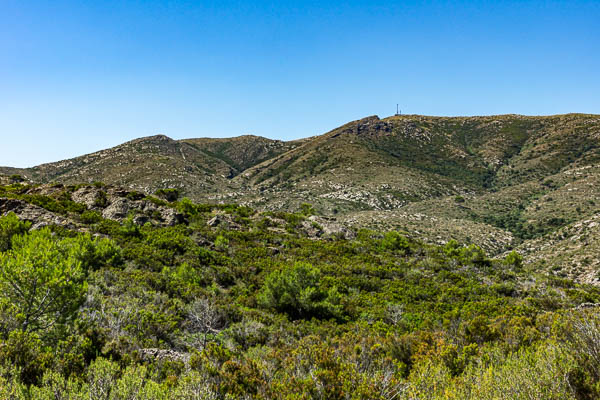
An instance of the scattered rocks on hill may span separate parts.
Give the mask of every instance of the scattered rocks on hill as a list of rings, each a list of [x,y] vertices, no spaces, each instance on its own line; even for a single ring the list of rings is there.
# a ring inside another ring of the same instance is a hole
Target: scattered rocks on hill
[[[3,216],[11,212],[15,213],[20,219],[28,221],[32,223],[32,229],[39,229],[46,226],[52,225],[56,225],[71,229],[76,229],[77,225],[73,220],[68,219],[37,206],[33,205],[21,200],[5,198],[0,198],[0,215]]]
[[[556,275],[570,278],[582,283],[600,286],[600,260],[597,256],[600,251],[600,212],[551,232],[542,237],[526,241],[517,250],[523,254],[525,263],[532,264],[547,270]]]
[[[71,193],[71,200],[83,204],[89,209],[101,213],[104,218],[121,222],[131,215],[135,224],[142,225],[148,222],[160,226],[172,226],[186,221],[183,215],[174,209],[146,199],[144,195],[136,196],[130,192],[115,188],[104,188],[92,186],[84,186]],[[32,229],[38,229],[45,226],[52,225],[62,226],[66,228],[82,230],[83,226],[75,221],[79,220],[76,215],[61,215],[29,203],[23,200],[8,198],[0,198],[0,216],[13,212],[21,219],[32,222]],[[49,196],[56,195],[65,190],[64,185],[42,185],[28,190],[27,194],[35,194]]]
[[[183,353],[172,350],[168,350],[155,348],[145,348],[138,351],[142,361],[178,361],[187,362],[191,356],[187,353]]]
[[[585,302],[587,303],[582,303],[576,307],[574,308],[577,310],[592,308],[596,308],[600,307],[600,303],[595,303]]]
[[[117,221],[123,221],[132,213],[136,214],[133,218],[133,222],[137,224],[142,225],[149,222],[164,226],[171,226],[185,221],[184,216],[172,208],[159,205],[147,199],[142,195],[136,196],[130,192],[116,188],[109,188],[105,190],[92,186],[87,186],[78,189],[70,196],[74,201],[85,204],[89,208],[101,212],[103,217],[109,219]]]
[[[102,212],[102,216],[108,219],[120,221],[124,219],[128,216],[129,211],[133,208],[130,201],[124,198],[114,198],[106,208]]]
[[[104,192],[100,189],[92,186],[90,187],[86,186],[79,189],[72,193],[71,196],[72,200],[79,203],[85,204],[88,208],[92,209],[105,203],[106,199]]]
[[[59,193],[64,190],[64,185],[59,183],[60,184],[54,184],[37,186],[32,188],[28,190],[27,194],[37,194],[45,196],[50,196],[55,195]]]
[[[352,230],[341,224],[334,220],[336,219],[317,216],[311,216],[302,222],[302,227],[308,237],[314,239],[320,238],[335,237],[333,236],[341,237],[347,240],[351,240],[356,237],[356,233]]]
[[[232,216],[228,214],[218,214],[214,216],[214,217],[207,221],[207,225],[214,228],[218,226],[223,227],[230,230],[237,230],[241,229],[241,225],[234,221]]]

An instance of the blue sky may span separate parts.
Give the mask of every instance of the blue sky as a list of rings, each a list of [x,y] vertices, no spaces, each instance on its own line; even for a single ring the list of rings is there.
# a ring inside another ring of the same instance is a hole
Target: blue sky
[[[398,102],[403,112],[428,115],[549,114],[573,112],[600,113],[600,1],[405,1],[317,1],[313,2],[269,1],[68,1],[0,0],[0,165],[31,166],[102,149],[138,137],[161,133],[177,139],[191,137],[223,137],[251,134],[286,140],[320,134],[348,121],[375,114],[381,117],[392,115]]]

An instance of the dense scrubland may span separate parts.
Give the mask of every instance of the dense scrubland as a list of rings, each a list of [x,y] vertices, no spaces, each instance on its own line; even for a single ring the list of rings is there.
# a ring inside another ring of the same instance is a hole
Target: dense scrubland
[[[15,183],[0,187],[0,197],[34,205],[74,222],[64,226],[24,221],[9,211],[0,221],[0,399],[535,399],[591,399],[600,397],[600,324],[596,304],[600,302],[600,288],[530,269],[516,251],[492,260],[477,246],[450,240],[444,245],[430,245],[400,231],[359,230],[353,235],[307,233],[307,227],[323,232],[310,216],[316,211],[307,203],[295,212],[261,212],[239,205],[198,204],[167,190],[157,193],[157,197],[128,193],[183,215],[182,221],[168,226],[154,222],[160,215],[149,215],[142,225],[138,209],[119,221],[104,218],[97,208],[75,202],[70,195],[81,186],[66,186],[50,194],[32,194],[29,185]]]

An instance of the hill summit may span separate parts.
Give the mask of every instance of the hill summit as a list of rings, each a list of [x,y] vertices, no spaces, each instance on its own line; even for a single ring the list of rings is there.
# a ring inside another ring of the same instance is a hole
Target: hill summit
[[[213,203],[237,203],[263,210],[298,210],[303,203],[310,203],[317,213],[336,219],[347,226],[400,230],[429,241],[442,243],[452,238],[464,243],[475,242],[495,255],[517,247],[529,260],[549,269],[563,257],[558,252],[570,254],[568,267],[561,267],[561,272],[596,282],[594,261],[584,254],[581,230],[585,228],[587,236],[596,237],[595,219],[599,217],[600,115],[567,114],[541,117],[514,115],[459,117],[438,117],[415,115],[401,115],[384,118],[371,116],[348,123],[322,135],[289,142],[251,136],[222,139],[205,138],[176,140],[160,135],[137,139],[112,148],[72,159],[25,169],[1,168],[5,175],[18,174],[30,181],[41,183],[58,182],[66,184],[100,181],[149,194],[161,189],[175,188],[195,201]],[[548,248],[549,239],[556,244]]]

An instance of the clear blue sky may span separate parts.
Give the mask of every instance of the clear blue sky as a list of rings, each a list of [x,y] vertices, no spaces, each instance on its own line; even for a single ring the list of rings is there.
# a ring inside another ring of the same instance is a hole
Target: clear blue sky
[[[432,115],[549,114],[573,112],[600,113],[600,1],[404,1],[317,1],[313,2],[269,1],[70,1],[0,0],[0,165],[25,166],[62,159],[112,146],[133,138],[161,133],[174,138],[235,136],[248,133],[285,140],[319,134],[351,120],[374,114],[390,116],[399,102],[403,112]]]

